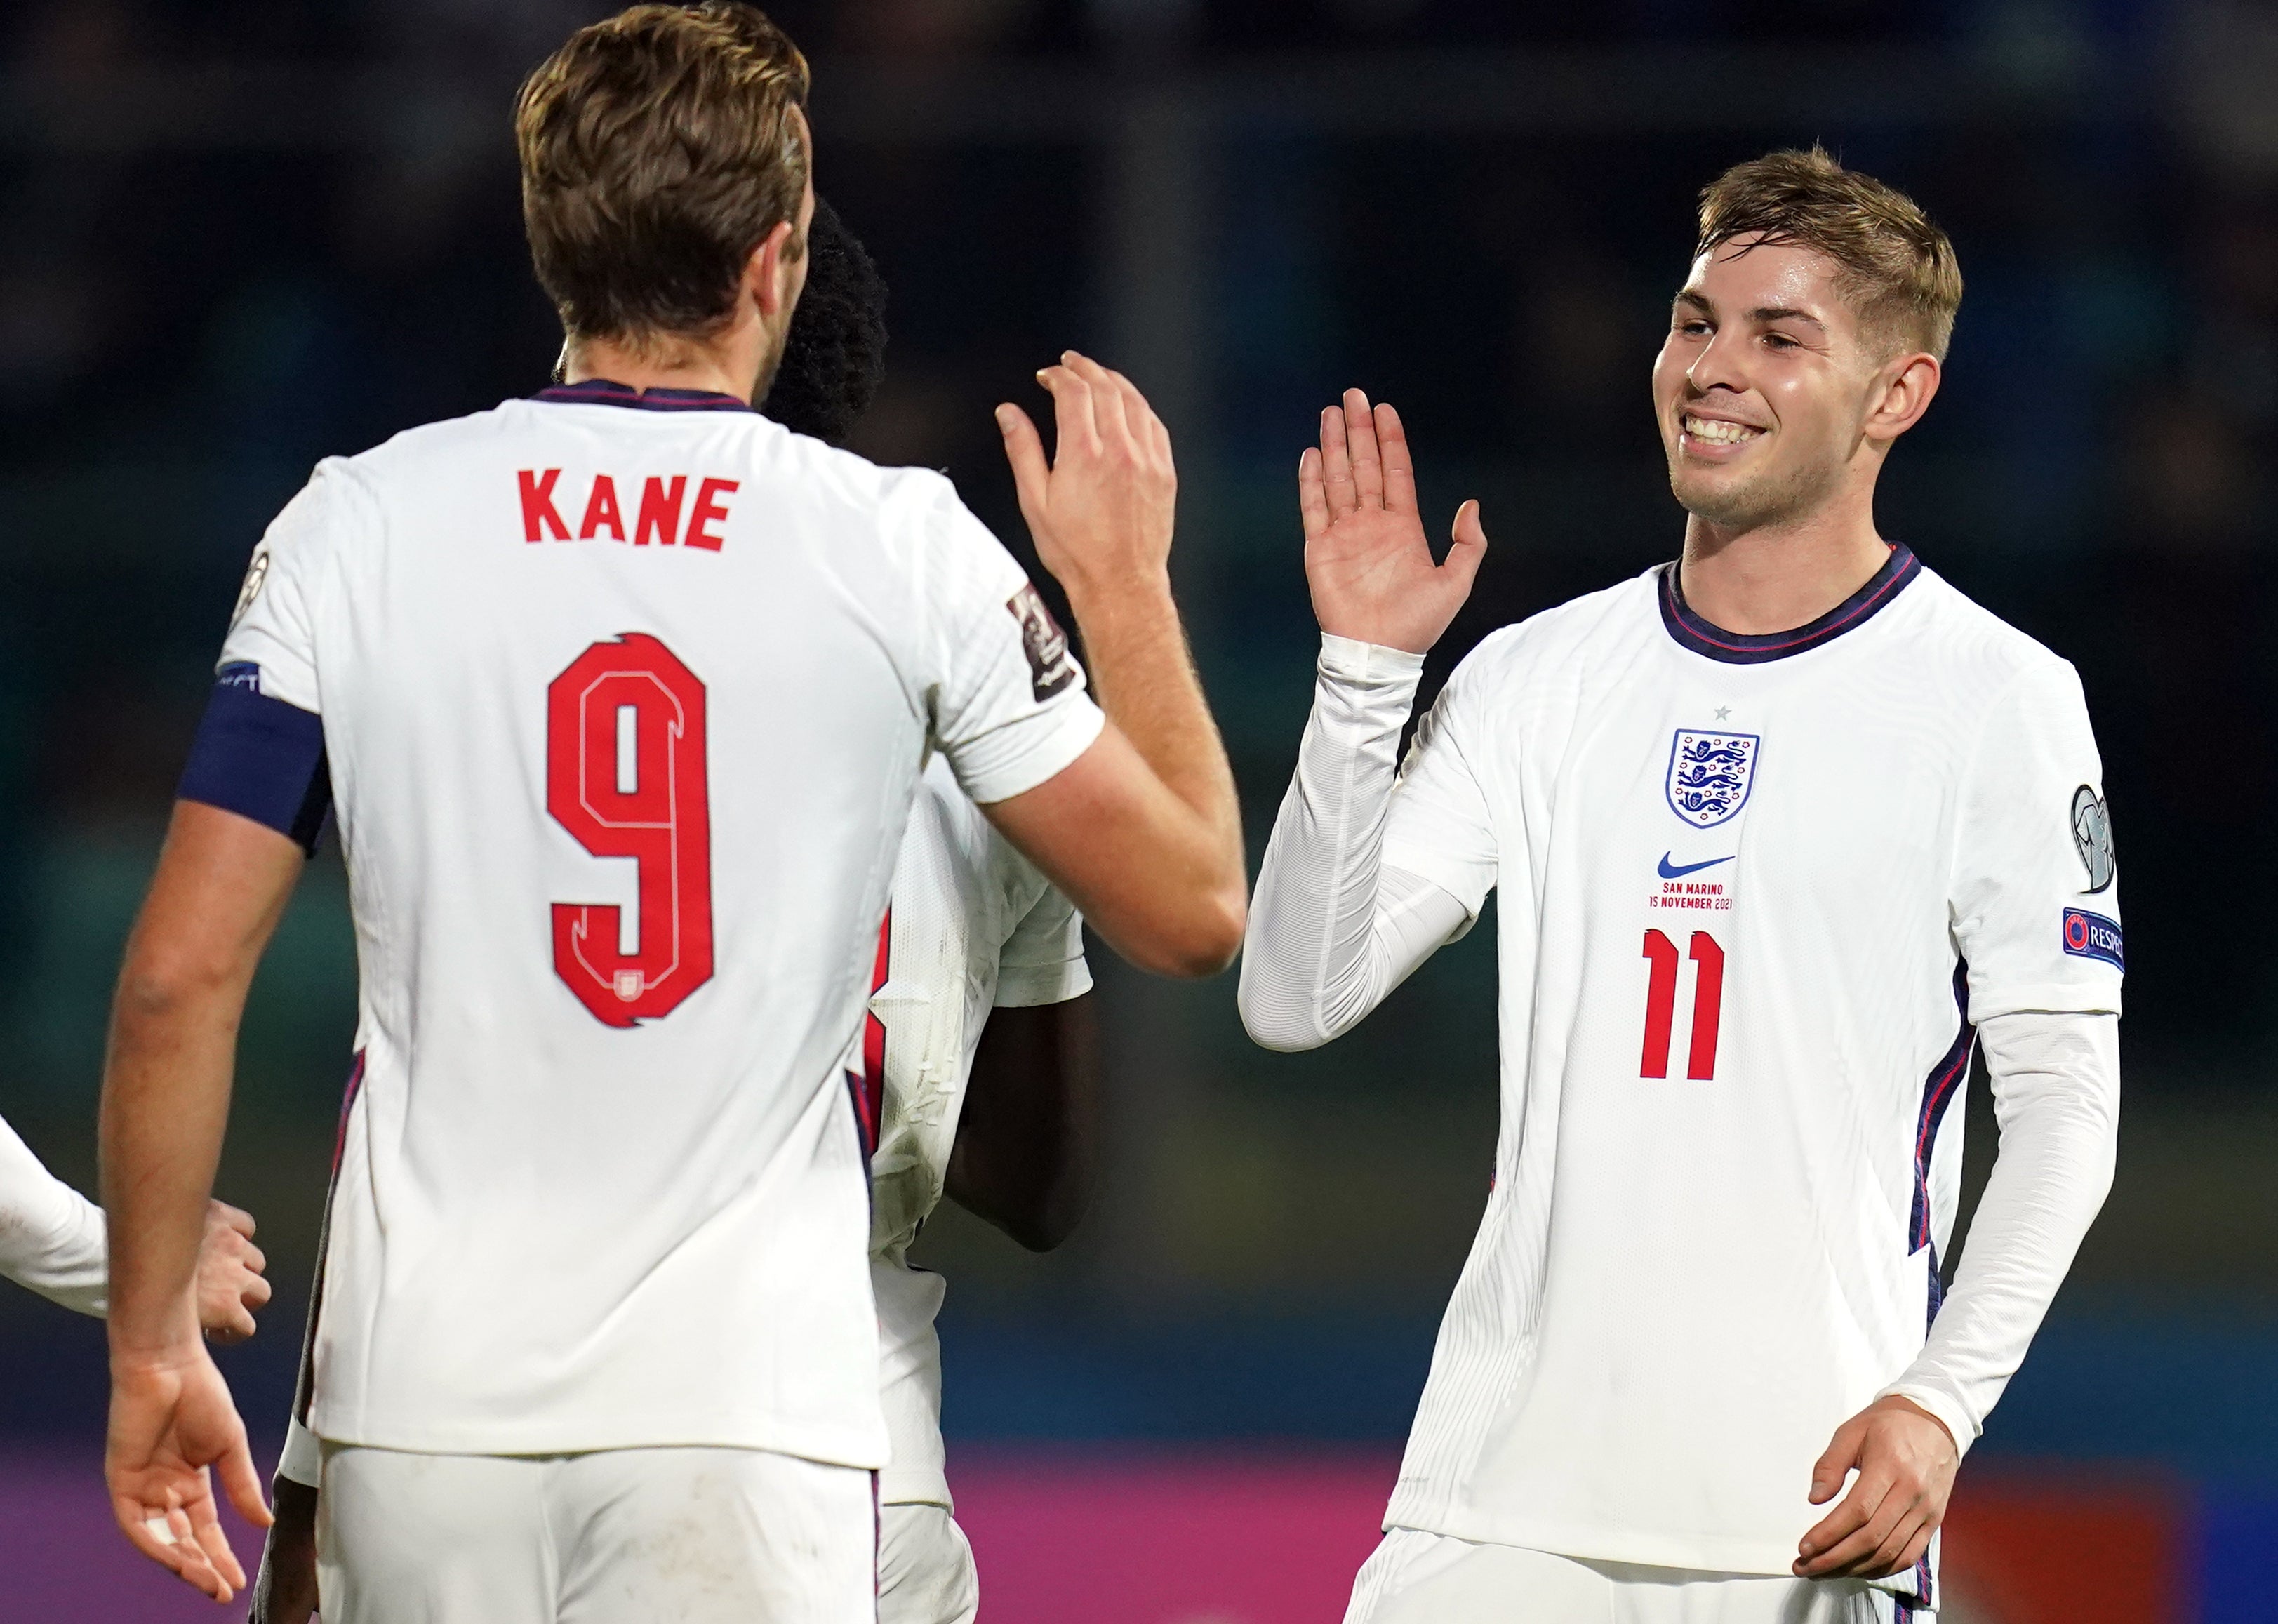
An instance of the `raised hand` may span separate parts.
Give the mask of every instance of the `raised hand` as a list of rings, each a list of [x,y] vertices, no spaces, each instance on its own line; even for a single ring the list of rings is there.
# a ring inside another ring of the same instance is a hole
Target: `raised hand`
[[[266,1259],[252,1239],[256,1225],[248,1214],[215,1199],[210,1202],[196,1273],[195,1288],[200,1322],[210,1340],[225,1344],[251,1337],[257,1329],[253,1314],[271,1300],[271,1287],[263,1275]]]
[[[1175,518],[1176,478],[1167,431],[1128,379],[1072,351],[1037,377],[1053,396],[1059,437],[1049,465],[1036,426],[1019,408],[1003,404],[996,412],[1025,517],[1043,563],[1064,586],[1083,642],[1090,688],[1111,724],[1074,764],[1035,788],[983,808],[996,827],[1060,887],[1116,950],[1144,969],[1185,977],[1216,974],[1238,951],[1248,901],[1238,801],[1229,765],[1202,692],[1169,584],[1168,559]]]
[[[1858,1475],[1840,1503],[1802,1537],[1793,1571],[1800,1576],[1879,1578],[1903,1572],[1920,1559],[1945,1513],[1961,1459],[1955,1442],[1943,1423],[1904,1398],[1893,1395],[1878,1400],[1841,1426],[1814,1468],[1809,1500],[1815,1505],[1832,1500],[1854,1468]]]
[[[115,1519],[135,1548],[208,1596],[225,1603],[246,1585],[246,1576],[220,1526],[211,1472],[218,1467],[224,1490],[239,1512],[257,1527],[271,1522],[251,1459],[244,1428],[220,1374],[203,1346],[194,1344],[181,1354],[132,1360],[115,1358],[105,1469]]]
[[[1371,405],[1361,390],[1352,389],[1322,414],[1319,448],[1303,452],[1299,467],[1299,500],[1305,536],[1304,563],[1317,621],[1326,633],[1419,654],[1431,648],[1468,597],[1487,546],[1477,501],[1465,501],[1454,517],[1452,546],[1444,563],[1434,565],[1421,523],[1409,448],[1398,415],[1389,404]]]
[[[1036,425],[1017,405],[1000,404],[996,415],[1016,481],[1019,502],[1044,567],[1061,583],[1081,618],[1087,601],[1137,587],[1164,590],[1175,515],[1176,476],[1168,432],[1129,379],[1072,350],[1056,365],[1039,372],[1038,379],[1053,396],[1057,427],[1055,457],[1048,464]]]

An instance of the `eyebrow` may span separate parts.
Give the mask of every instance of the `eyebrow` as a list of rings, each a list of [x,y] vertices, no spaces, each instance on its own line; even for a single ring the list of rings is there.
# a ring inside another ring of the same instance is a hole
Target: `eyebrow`
[[[1747,312],[1749,318],[1761,324],[1784,320],[1794,320],[1807,323],[1825,331],[1825,323],[1808,310],[1792,307],[1760,307]]]
[[[1771,306],[1756,308],[1745,312],[1747,319],[1758,324],[1791,320],[1807,323],[1825,332],[1827,324],[1809,311],[1795,307]],[[1673,295],[1673,304],[1691,308],[1705,315],[1715,316],[1716,310],[1711,302],[1700,293],[1688,287],[1680,289]]]

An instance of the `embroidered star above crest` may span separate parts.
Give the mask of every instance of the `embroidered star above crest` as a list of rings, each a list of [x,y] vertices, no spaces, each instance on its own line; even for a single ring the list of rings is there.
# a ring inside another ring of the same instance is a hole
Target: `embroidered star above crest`
[[[1716,719],[1720,722],[1728,720],[1730,716],[1730,708],[1720,707],[1716,709]]]

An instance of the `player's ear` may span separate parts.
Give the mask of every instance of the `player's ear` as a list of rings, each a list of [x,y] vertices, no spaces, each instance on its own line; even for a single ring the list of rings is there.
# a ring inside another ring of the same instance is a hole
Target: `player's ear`
[[[753,251],[746,264],[744,280],[745,292],[766,318],[778,318],[796,297],[798,286],[793,275],[799,255],[792,250],[792,241],[798,228],[791,220],[779,221]]]
[[[1886,441],[1894,440],[1915,425],[1927,410],[1943,379],[1940,361],[1927,352],[1910,352],[1894,357],[1877,371],[1873,387],[1877,394],[1863,430],[1869,439]]]
[[[776,223],[747,259],[744,281],[745,295],[752,297],[762,317],[771,321],[782,318],[797,301],[803,283],[807,245],[802,234],[802,217],[807,214],[815,196],[812,178],[813,139],[804,111],[794,103],[788,111],[807,158],[809,175],[800,200],[788,218]]]

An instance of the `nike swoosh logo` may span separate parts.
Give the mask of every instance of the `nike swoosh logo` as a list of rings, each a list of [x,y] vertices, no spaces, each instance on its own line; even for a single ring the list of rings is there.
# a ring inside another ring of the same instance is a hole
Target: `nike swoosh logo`
[[[1707,868],[1735,860],[1733,856],[1726,856],[1684,865],[1674,865],[1670,860],[1672,854],[1665,854],[1658,865],[1658,873],[1665,879],[1676,879]]]

